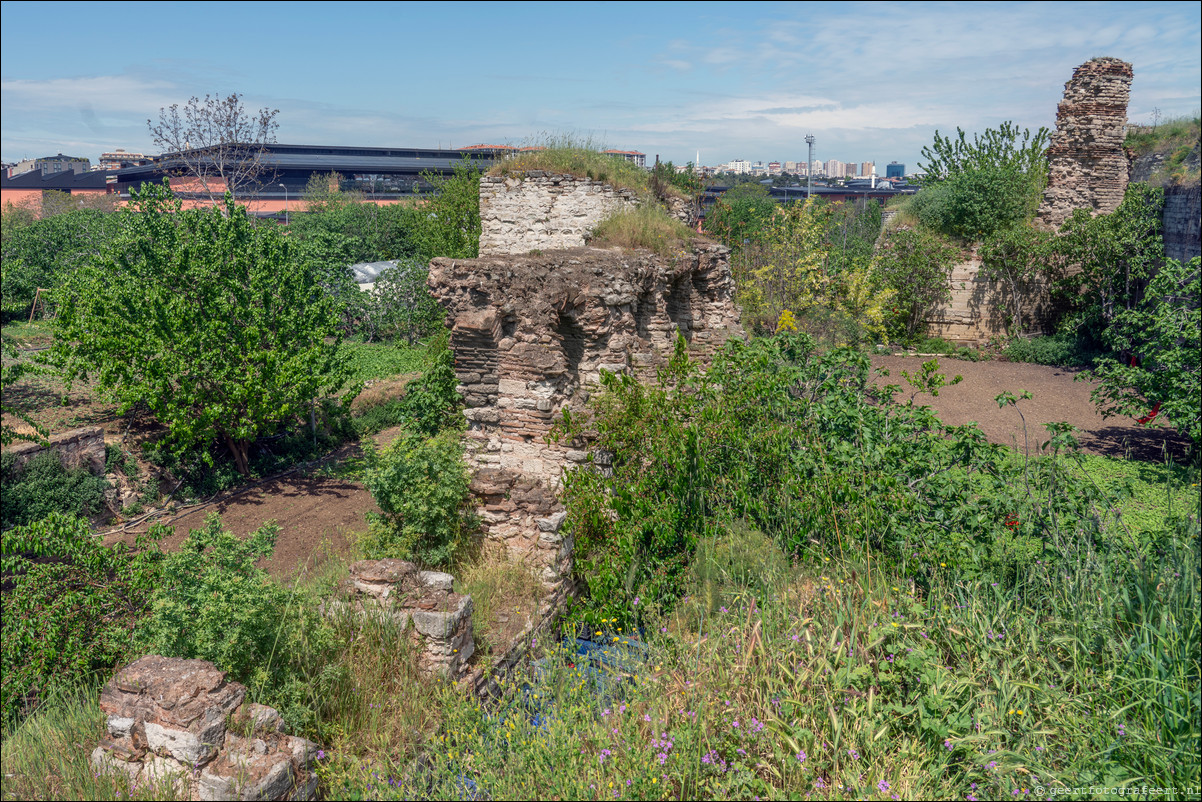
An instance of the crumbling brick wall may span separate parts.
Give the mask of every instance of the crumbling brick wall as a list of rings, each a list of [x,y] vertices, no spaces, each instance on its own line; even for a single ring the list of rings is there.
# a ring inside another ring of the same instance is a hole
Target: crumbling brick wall
[[[1116,209],[1122,200],[1129,178],[1129,159],[1123,147],[1127,119],[1126,115],[1133,72],[1131,64],[1115,58],[1099,57],[1080,65],[1066,84],[1063,99],[1058,106],[1056,129],[1047,152],[1049,179],[1037,217],[1044,226],[1057,230],[1076,208],[1090,209],[1095,213],[1109,213]]]
[[[726,247],[703,241],[691,252],[667,258],[644,251],[580,248],[533,255],[484,257],[473,260],[436,259],[430,264],[430,289],[447,313],[456,371],[467,406],[469,462],[487,536],[504,544],[511,555],[534,563],[551,592],[543,606],[554,606],[567,591],[573,544],[559,533],[565,517],[556,495],[563,469],[587,461],[589,452],[580,444],[547,443],[547,436],[564,409],[580,410],[599,381],[601,371],[630,372],[647,379],[671,356],[677,332],[685,338],[693,355],[704,360],[732,336],[741,336]]]

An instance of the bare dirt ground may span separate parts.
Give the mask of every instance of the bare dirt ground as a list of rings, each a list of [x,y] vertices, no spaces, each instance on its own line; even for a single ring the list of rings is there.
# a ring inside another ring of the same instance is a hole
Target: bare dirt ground
[[[225,494],[209,503],[186,507],[176,514],[154,519],[173,530],[173,534],[162,539],[161,546],[168,551],[177,549],[191,529],[200,528],[209,514],[218,514],[224,528],[242,538],[271,520],[280,526],[273,555],[258,564],[278,580],[289,581],[305,572],[312,573],[331,556],[345,557],[352,550],[354,534],[367,531],[365,513],[379,510],[368,490],[359,482],[322,474],[319,469],[297,472]],[[105,536],[105,544],[123,541],[132,544],[137,534],[147,532],[149,522],[145,522]],[[361,456],[358,444],[348,444],[328,456],[324,464],[331,465]],[[395,437],[396,429],[388,429],[374,436],[378,445],[386,445]]]
[[[924,393],[915,396],[915,403],[931,406],[943,422],[950,425],[962,425],[975,420],[990,441],[1023,449],[1025,441],[1033,454],[1048,437],[1044,423],[1067,422],[1081,430],[1078,437],[1084,451],[1105,456],[1161,462],[1167,453],[1180,463],[1186,459],[1189,447],[1188,439],[1164,427],[1162,419],[1145,426],[1127,417],[1102,418],[1089,398],[1094,383],[1075,380],[1081,369],[993,361],[973,362],[939,357],[940,371],[950,379],[956,375],[964,377],[962,383],[941,389],[938,398]],[[902,375],[902,369],[915,372],[931,357],[889,356],[872,356],[873,367],[888,369],[890,377],[875,379],[878,384],[896,384],[903,388],[896,398],[906,400],[913,392]],[[1024,389],[1031,392],[1033,398],[1019,402],[1018,408],[1026,419],[1026,441],[1022,417],[1011,407],[999,408],[994,398],[1005,390],[1019,396]]]

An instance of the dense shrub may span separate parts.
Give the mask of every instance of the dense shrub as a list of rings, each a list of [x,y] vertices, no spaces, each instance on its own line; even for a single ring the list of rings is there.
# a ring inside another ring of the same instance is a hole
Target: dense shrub
[[[1039,336],[1011,339],[1002,352],[1010,361],[1055,366],[1086,366],[1092,364],[1098,353],[1090,349],[1073,333],[1064,332],[1050,336]]]
[[[1029,219],[1036,211],[1047,180],[1047,169],[1044,151],[1050,136],[1045,127],[1032,134],[1007,121],[968,140],[964,131],[957,129],[957,137],[944,137],[937,130],[932,145],[922,148],[925,187],[908,207],[928,229],[972,241],[978,241]]]
[[[54,512],[84,515],[91,515],[100,511],[108,485],[104,478],[92,475],[85,467],[67,471],[58,455],[51,451],[45,451],[18,468],[14,453],[4,452],[0,469],[0,483],[3,489],[0,511],[4,527],[31,523]]]
[[[942,562],[967,576],[986,575],[1007,583],[1045,553],[1057,533],[1077,529],[1097,535],[1101,527],[1095,490],[1070,480],[1062,458],[1015,462],[1008,449],[989,444],[977,427],[944,427],[929,408],[892,400],[898,388],[874,389],[866,355],[840,348],[819,357],[807,336],[783,333],[773,338],[729,344],[703,372],[679,352],[657,383],[646,387],[627,376],[605,375],[588,422],[569,417],[559,426],[563,437],[578,437],[587,426],[597,430],[597,447],[613,456],[609,472],[577,468],[566,477],[565,492],[577,548],[577,564],[589,584],[589,615],[604,618],[629,616],[635,595],[644,602],[640,609],[673,608],[685,591],[688,566],[699,544],[739,519],[769,536],[789,555],[803,555],[854,529],[864,548],[923,576]],[[937,390],[945,381],[934,361],[907,379],[917,392]],[[1054,427],[1047,439],[1053,452],[1071,449],[1071,432]],[[1018,406],[1023,399],[1002,395],[999,403]]]
[[[1099,358],[1094,374],[1100,382],[1092,395],[1104,414],[1146,415],[1155,407],[1168,418],[1174,428],[1192,440],[1195,458],[1202,443],[1202,290],[1199,257],[1195,257],[1187,264],[1168,259],[1152,278],[1142,302],[1132,308],[1120,310],[1102,337],[1114,355]]]
[[[145,613],[157,578],[159,553],[150,547],[157,535],[144,539],[134,551],[121,544],[105,548],[91,532],[87,520],[55,512],[40,520],[3,534],[3,578],[2,692],[3,719],[6,725],[28,710],[53,686],[91,681],[96,674],[104,674],[128,656],[133,635]]]
[[[368,443],[367,466],[364,481],[384,514],[370,516],[370,532],[365,549],[372,558],[393,557],[413,559],[425,565],[445,565],[451,560],[461,536],[469,526],[469,479],[458,431],[448,430],[432,437],[409,431],[403,433],[381,452]]]
[[[960,253],[960,249],[939,235],[919,229],[895,230],[887,235],[876,256],[874,266],[875,277],[881,286],[894,292],[890,307],[891,313],[887,320],[888,334],[895,339],[910,339],[925,333],[927,316],[940,304],[951,298],[949,281],[952,269]]]
[[[258,669],[270,669],[278,637],[289,609],[289,591],[271,581],[266,572],[254,565],[256,560],[271,555],[279,528],[272,521],[242,539],[223,529],[217,515],[211,514],[200,529],[191,530],[179,549],[163,558],[156,586],[149,599],[149,616],[139,632],[139,648],[144,652],[173,657],[206,659],[243,680],[252,677]]]

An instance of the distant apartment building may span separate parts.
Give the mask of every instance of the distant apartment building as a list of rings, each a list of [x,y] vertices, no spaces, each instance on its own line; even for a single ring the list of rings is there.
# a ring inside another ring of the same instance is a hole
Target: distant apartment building
[[[646,154],[636,151],[627,151],[610,149],[603,151],[604,154],[622,157],[640,167],[646,167]]]
[[[776,161],[770,161],[767,166],[767,171],[769,175],[780,175],[782,171],[782,166],[780,162]]]
[[[11,178],[36,170],[41,170],[43,174],[48,176],[61,173],[81,173],[90,170],[90,160],[85,158],[66,156],[60,153],[55,156],[51,156],[20,161],[9,169],[6,174]]]
[[[742,159],[736,159],[727,163],[726,167],[726,171],[738,174],[746,174],[751,172],[751,164],[748,160]]]
[[[875,164],[872,162],[863,162],[860,166],[860,170],[859,175],[863,177],[868,177],[875,174]]]
[[[848,167],[851,166],[840,161],[832,159],[827,161],[825,165],[825,173],[828,178],[841,178],[848,175]]]
[[[111,152],[102,153],[99,158],[97,169],[110,170],[117,170],[146,165],[152,162],[154,158],[138,153],[128,152],[123,149],[119,148]]]
[[[799,171],[799,167],[798,162],[786,160],[782,166],[783,172],[791,174],[797,174]]]
[[[886,166],[886,178],[903,178],[905,174],[905,165],[895,161]]]

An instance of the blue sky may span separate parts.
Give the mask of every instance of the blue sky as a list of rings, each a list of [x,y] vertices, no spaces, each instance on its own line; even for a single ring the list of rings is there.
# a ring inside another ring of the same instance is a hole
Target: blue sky
[[[815,159],[914,163],[936,129],[978,131],[1010,118],[1022,126],[1054,125],[1056,105],[1075,66],[1097,55],[1117,56],[1135,65],[1129,119],[1149,123],[1156,107],[1164,117],[1198,113],[1202,80],[1202,3],[1119,3],[370,3],[104,3],[3,2],[0,56],[0,156],[7,161],[61,152],[95,158],[113,147],[153,153],[145,120],[193,95],[242,93],[249,108],[278,107],[280,143],[453,148],[478,142],[522,144],[566,134],[683,163],[700,151],[702,163],[717,164],[735,158],[805,160],[805,134],[815,135]]]

